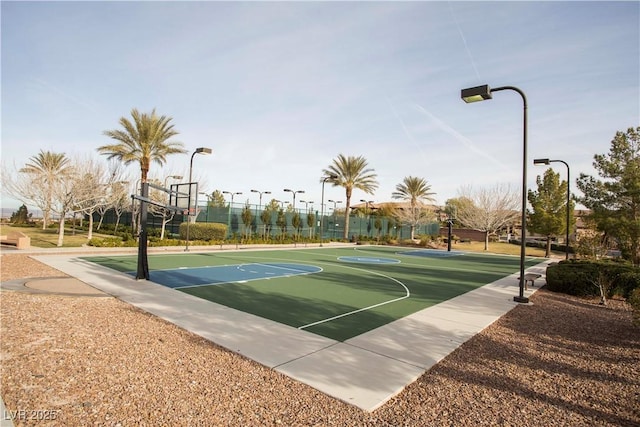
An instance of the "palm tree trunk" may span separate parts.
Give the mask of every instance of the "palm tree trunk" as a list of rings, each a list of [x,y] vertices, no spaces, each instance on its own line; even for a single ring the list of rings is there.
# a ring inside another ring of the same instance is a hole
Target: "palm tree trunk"
[[[344,240],[348,240],[349,228],[350,208],[351,204],[350,203],[352,192],[351,188],[347,188],[345,196],[346,200],[345,209],[345,218],[344,237],[343,235]]]

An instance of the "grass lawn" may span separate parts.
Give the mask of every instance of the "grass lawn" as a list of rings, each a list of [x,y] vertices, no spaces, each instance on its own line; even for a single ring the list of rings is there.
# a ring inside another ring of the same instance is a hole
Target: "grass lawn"
[[[488,253],[516,255],[520,255],[521,246],[519,245],[502,242],[491,242],[488,247]],[[452,244],[452,249],[455,250],[475,252],[484,252],[484,242],[479,242],[473,241],[468,243],[457,243]],[[530,247],[526,247],[526,256],[544,257],[545,253],[545,248]],[[551,251],[551,255],[564,256],[566,252]]]
[[[31,238],[31,246],[39,248],[53,248],[57,247],[58,237],[58,228],[48,228],[43,230],[41,227],[23,227],[13,226],[6,224],[0,224],[0,234],[5,235],[12,231],[22,232]],[[79,230],[65,229],[64,239],[62,247],[80,247],[87,242],[88,233],[84,230]],[[94,232],[92,237],[108,237],[110,236]]]

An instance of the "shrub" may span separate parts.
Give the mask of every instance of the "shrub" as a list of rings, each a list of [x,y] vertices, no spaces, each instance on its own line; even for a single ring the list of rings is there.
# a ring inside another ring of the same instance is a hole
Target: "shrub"
[[[431,242],[432,240],[431,236],[425,235],[421,235],[420,237],[419,246],[423,247],[427,247]]]
[[[620,295],[626,299],[629,299],[632,294],[635,290],[640,289],[640,271],[630,271],[621,273],[618,277],[617,283],[612,290],[612,294],[616,295]]]
[[[635,283],[637,287],[637,277],[640,273],[638,269],[628,264],[602,261],[582,261],[570,260],[551,265],[547,269],[546,274],[547,288],[552,291],[579,296],[586,296],[599,295],[599,290],[596,284],[600,282],[601,277],[609,277],[611,285],[607,291],[607,297],[620,293],[628,296]]]
[[[88,241],[88,246],[101,247],[132,247],[137,245],[135,240],[124,241],[118,237],[108,237],[104,238],[93,238]]]
[[[636,287],[631,293],[628,300],[633,309],[633,321],[635,325],[640,326],[640,287]]]
[[[189,240],[217,241],[224,240],[227,233],[227,225],[220,223],[193,223],[189,225]],[[186,240],[187,222],[180,224],[179,228],[180,238]]]
[[[149,241],[149,246],[155,247],[172,246],[179,246],[185,244],[185,242],[180,240],[174,239],[160,239],[156,237],[151,237],[147,240]]]

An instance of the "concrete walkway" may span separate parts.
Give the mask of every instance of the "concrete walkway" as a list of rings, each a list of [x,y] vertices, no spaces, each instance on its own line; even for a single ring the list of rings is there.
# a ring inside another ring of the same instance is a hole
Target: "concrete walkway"
[[[236,352],[309,385],[329,395],[368,411],[376,409],[470,338],[516,306],[513,298],[518,292],[517,273],[343,342],[336,341],[214,303],[144,280],[138,281],[129,276],[80,259],[76,256],[40,255],[34,258],[63,272],[84,283],[186,329],[230,350]],[[544,275],[549,260],[526,271]],[[538,288],[531,288],[524,295],[529,296]]]

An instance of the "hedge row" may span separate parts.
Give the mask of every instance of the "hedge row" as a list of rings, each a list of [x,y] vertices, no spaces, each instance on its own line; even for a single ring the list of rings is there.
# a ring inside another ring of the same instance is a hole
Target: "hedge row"
[[[552,291],[579,296],[586,296],[599,295],[598,281],[605,280],[610,284],[607,297],[618,295],[628,299],[635,288],[640,288],[640,268],[625,264],[608,261],[591,261],[569,260],[548,266],[546,273],[547,288]]]
[[[219,241],[224,240],[227,234],[227,225],[220,223],[191,223],[189,226],[189,240],[214,241]],[[187,236],[187,223],[180,223],[179,230],[180,238],[186,240]]]

